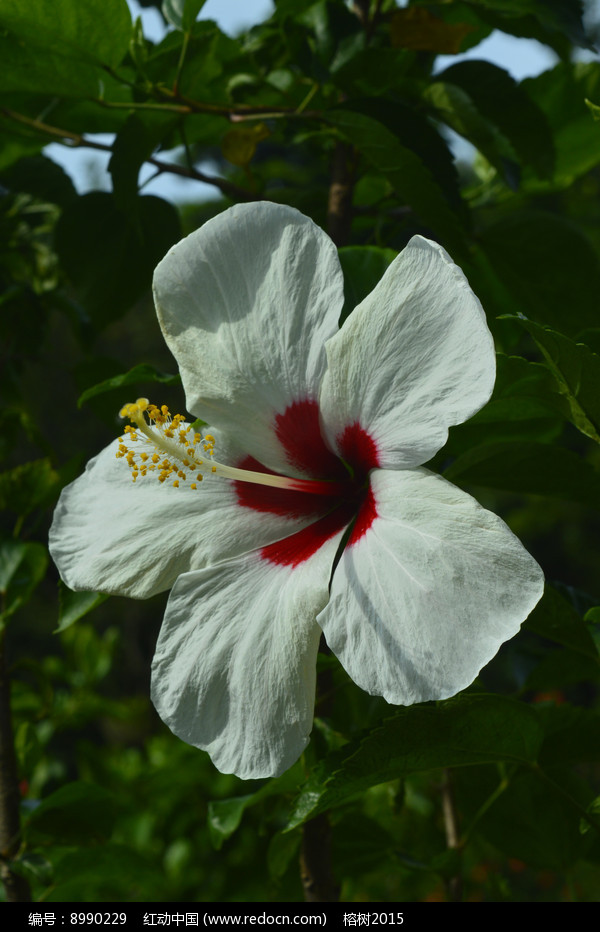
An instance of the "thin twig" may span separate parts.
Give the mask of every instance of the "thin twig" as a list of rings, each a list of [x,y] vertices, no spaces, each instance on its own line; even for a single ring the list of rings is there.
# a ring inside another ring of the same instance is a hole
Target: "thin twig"
[[[234,200],[247,201],[264,200],[268,198],[256,195],[227,180],[205,174],[196,169],[162,161],[150,156],[146,161],[155,167],[159,173],[168,173],[177,175],[217,187],[224,194]],[[65,145],[75,148],[83,147],[108,152],[113,152],[112,145],[95,141],[76,133],[49,125],[6,108],[0,108],[0,114],[7,118],[20,123],[37,132],[61,140]]]

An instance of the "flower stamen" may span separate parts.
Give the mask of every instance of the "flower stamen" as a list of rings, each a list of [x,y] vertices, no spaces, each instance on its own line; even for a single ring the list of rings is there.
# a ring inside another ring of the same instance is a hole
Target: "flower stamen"
[[[158,470],[158,481],[162,484],[169,478],[174,488],[180,488],[180,480],[194,490],[204,477],[200,467],[209,468],[211,473],[228,479],[321,495],[335,495],[345,491],[346,483],[334,481],[299,479],[285,476],[242,469],[217,462],[214,458],[215,438],[210,434],[203,435],[193,429],[180,414],[171,415],[167,405],[157,406],[145,398],[139,398],[134,402],[125,404],[119,412],[121,418],[128,418],[132,423],[126,425],[116,453],[116,458],[124,458],[132,472],[133,483],[150,470]],[[192,473],[193,482],[187,483],[187,469]],[[150,443],[152,448],[138,449]],[[130,448],[129,443],[136,444],[136,449]]]

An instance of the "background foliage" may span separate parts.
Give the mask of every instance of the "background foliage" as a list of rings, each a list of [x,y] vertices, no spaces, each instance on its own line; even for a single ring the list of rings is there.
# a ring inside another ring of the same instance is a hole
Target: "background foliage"
[[[2,674],[3,869],[8,895],[55,901],[297,900],[304,896],[297,858],[302,849],[305,885],[315,844],[330,845],[333,877],[316,877],[331,897],[338,885],[345,900],[596,900],[600,893],[599,518],[600,480],[600,62],[577,63],[575,50],[594,48],[579,0],[413,0],[399,9],[393,0],[276,0],[272,18],[233,40],[210,21],[196,21],[203,0],[165,0],[161,10],[170,28],[157,44],[148,40],[123,0],[0,0],[0,383],[2,392],[0,457],[2,640],[6,670]],[[325,227],[339,246],[347,287],[346,313],[371,289],[395,254],[416,231],[440,241],[463,268],[485,307],[498,349],[498,380],[492,400],[475,418],[454,431],[431,465],[505,518],[546,570],[547,594],[523,627],[465,692],[452,700],[397,709],[358,690],[331,656],[321,655],[321,689],[313,740],[302,760],[278,780],[250,783],[217,773],[206,755],[169,734],[149,704],[149,667],[166,597],[143,603],[72,593],[59,583],[46,551],[47,528],[58,492],[118,430],[116,412],[135,393],[182,407],[178,376],[158,330],[148,291],[152,269],[170,245],[231,203],[262,198],[294,205]],[[540,41],[557,55],[555,67],[518,84],[504,69],[480,59],[440,67],[438,56],[473,49],[494,30]],[[50,141],[109,150],[112,190],[79,195],[67,174],[43,152]],[[180,209],[138,187],[143,165],[188,179],[189,201]],[[474,162],[456,164],[449,147],[450,129],[474,145]],[[10,677],[16,760],[14,775],[6,711]],[[217,197],[193,202],[194,184],[208,178]],[[16,835],[17,787],[22,826]]]

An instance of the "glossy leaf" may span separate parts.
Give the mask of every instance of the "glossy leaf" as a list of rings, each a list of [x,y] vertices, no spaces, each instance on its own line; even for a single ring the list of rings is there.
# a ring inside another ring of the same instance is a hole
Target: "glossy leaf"
[[[541,326],[531,321],[521,319],[521,323],[529,332],[542,352],[549,368],[556,380],[560,392],[566,400],[571,422],[584,434],[600,444],[600,357],[594,353],[583,343],[576,343],[563,334]]]
[[[63,631],[79,620],[101,604],[109,597],[105,593],[73,591],[59,580],[59,614],[57,631]]]
[[[32,811],[26,831],[50,836],[65,843],[92,843],[110,836],[116,812],[116,806],[113,797],[105,790],[95,784],[76,781],[65,785],[43,800],[37,808]]]
[[[24,542],[12,539],[0,540],[0,593],[2,597],[2,607],[0,613],[0,618],[3,622],[25,605],[29,600],[35,589],[45,576],[48,563],[47,549],[41,543],[33,542]]]
[[[504,69],[485,61],[465,61],[451,66],[436,77],[444,83],[457,86],[465,92],[483,118],[492,122],[507,139],[524,165],[531,165],[536,174],[542,177],[551,176],[554,165],[554,148],[551,130],[543,111],[534,103],[523,88]]]
[[[162,10],[165,17],[170,24],[179,30],[186,31],[190,30],[194,23],[206,0],[164,0],[162,6]]]
[[[566,34],[575,45],[594,50],[594,46],[586,35],[582,21],[583,5],[581,0],[466,0],[471,5],[499,13],[503,17],[514,16],[518,17],[532,15],[548,30]]]
[[[372,291],[396,255],[395,250],[369,246],[360,247],[354,246],[340,248],[339,253],[340,261],[344,275],[344,285],[345,301],[340,320],[340,324],[362,300]]]
[[[179,374],[171,375],[160,372],[148,364],[139,364],[127,372],[109,378],[85,390],[78,399],[78,408],[92,398],[109,391],[129,385],[139,385],[140,383],[153,382],[165,384],[177,384],[181,381]]]
[[[446,767],[456,767],[492,761],[534,762],[542,740],[542,731],[532,710],[526,705],[504,697],[481,694],[465,695],[437,704],[423,704],[399,710],[361,740],[350,743],[317,766],[302,788],[288,825],[288,830],[329,808],[341,805],[356,794],[373,785],[415,773]]]
[[[574,609],[554,588],[547,584],[541,600],[524,623],[524,628],[588,658],[596,663],[600,663],[600,658],[592,637],[586,624]]]
[[[499,313],[517,313],[572,336],[585,328],[598,326],[598,317],[596,295],[600,293],[600,260],[590,241],[578,227],[559,215],[546,211],[527,211],[513,210],[510,215],[484,230],[479,239],[492,267],[508,293],[508,301],[499,309]]]
[[[458,220],[429,170],[415,153],[401,144],[393,134],[379,122],[364,114],[341,110],[333,110],[327,112],[327,118],[348,140],[354,144],[370,163],[388,179],[403,202],[411,206],[420,221],[433,230],[449,248],[460,252],[464,248],[463,237]]]
[[[88,0],[84,3],[73,0],[53,0],[52,4],[44,0],[28,0],[27,5],[15,0],[0,0],[0,26],[8,30],[30,45],[41,49],[43,54],[49,52],[69,58],[90,61],[115,67],[119,65],[127,50],[131,31],[131,18],[126,0]]]
[[[79,198],[69,206],[62,216],[56,231],[57,250],[66,269],[78,290],[81,301],[98,326],[102,327],[122,314],[150,287],[153,270],[172,244],[181,237],[177,212],[170,204],[156,197],[148,196],[140,198],[138,206],[139,227],[120,211],[112,196],[98,191]]]
[[[454,483],[487,487],[520,493],[547,496],[577,502],[600,509],[600,476],[590,464],[571,451],[561,446],[530,441],[504,441],[477,447],[459,456],[444,472],[445,477]]]

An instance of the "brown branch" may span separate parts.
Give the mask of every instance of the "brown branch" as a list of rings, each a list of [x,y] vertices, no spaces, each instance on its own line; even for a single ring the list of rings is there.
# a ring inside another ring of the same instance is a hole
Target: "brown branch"
[[[11,869],[9,861],[16,856],[20,841],[20,799],[10,706],[10,682],[5,652],[5,629],[0,632],[0,873],[8,902],[31,902],[31,897],[29,885],[26,880]]]
[[[339,886],[333,877],[331,851],[331,828],[327,814],[323,813],[304,823],[300,856],[300,871],[305,900],[309,902],[337,902],[339,898]]]
[[[442,807],[443,813],[447,847],[456,850],[461,848],[460,832],[455,802],[451,773],[449,769],[444,769],[441,790]],[[462,898],[462,877],[460,872],[448,879],[447,884],[448,894],[451,902],[460,902]]]
[[[177,175],[217,187],[224,194],[233,200],[250,201],[267,199],[258,196],[224,179],[208,175],[195,169],[165,162],[150,156],[146,161],[157,169],[159,173],[168,173]],[[74,148],[88,148],[108,152],[113,152],[112,145],[91,140],[80,134],[52,126],[6,108],[0,108],[0,114],[6,118],[17,122],[37,132],[62,141],[67,146]]]
[[[355,154],[351,145],[342,141],[338,141],[335,146],[332,163],[332,172],[328,200],[327,218],[329,235],[338,247],[346,245],[349,241],[353,214],[352,200],[355,177]]]

